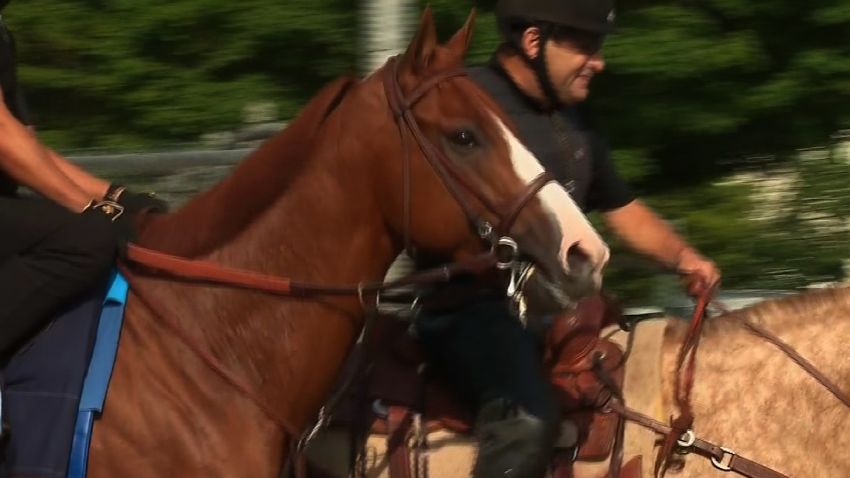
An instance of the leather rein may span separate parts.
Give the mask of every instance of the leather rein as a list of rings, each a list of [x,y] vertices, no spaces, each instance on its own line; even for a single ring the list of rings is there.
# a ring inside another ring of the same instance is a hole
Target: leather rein
[[[135,294],[161,324],[167,328],[217,374],[254,403],[287,434],[295,439],[303,434],[303,429],[290,417],[280,414],[249,384],[231,372],[220,360],[198,343],[157,304],[145,298],[135,286],[137,273],[167,277],[176,280],[263,292],[273,295],[298,297],[355,296],[366,309],[365,295],[378,295],[382,292],[403,287],[447,282],[459,274],[483,272],[494,268],[504,270],[513,269],[520,258],[517,243],[507,235],[523,209],[552,178],[548,173],[543,173],[530,183],[525,191],[506,207],[500,207],[472,185],[456,165],[424,135],[413,113],[416,104],[441,84],[467,75],[462,69],[438,74],[426,80],[405,98],[398,76],[399,58],[394,56],[383,69],[383,87],[402,141],[403,159],[405,247],[410,248],[410,153],[407,137],[412,136],[426,160],[459,205],[481,239],[489,243],[490,250],[466,260],[419,272],[388,283],[368,281],[353,285],[325,285],[294,281],[290,278],[264,274],[221,265],[208,261],[180,257],[129,244],[126,259],[120,267]],[[494,225],[478,216],[469,201],[469,195],[499,221]]]
[[[663,477],[675,452],[682,454],[692,451],[709,459],[716,469],[727,472],[732,471],[750,478],[789,478],[783,474],[738,454],[732,450],[697,437],[692,428],[694,418],[691,403],[691,392],[693,387],[696,363],[695,359],[708,305],[712,303],[723,312],[730,311],[718,301],[712,301],[713,290],[698,299],[687,335],[681,346],[678,356],[674,391],[675,399],[681,414],[667,424],[627,407],[621,390],[603,375],[599,377],[611,390],[611,396],[601,409],[615,412],[624,420],[630,421],[656,432],[664,437],[655,462],[655,477]],[[773,344],[808,373],[846,406],[850,409],[850,397],[791,346],[763,327],[749,320],[742,320],[742,325],[758,336]],[[622,436],[618,436],[618,445],[612,454],[612,467],[608,474],[613,477],[619,472],[613,464],[622,461]]]

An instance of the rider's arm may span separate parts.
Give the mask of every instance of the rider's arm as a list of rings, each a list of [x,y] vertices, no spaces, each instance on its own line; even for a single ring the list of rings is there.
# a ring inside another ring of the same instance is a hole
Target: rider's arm
[[[96,200],[102,199],[106,194],[109,187],[110,183],[102,179],[96,177],[82,169],[53,150],[49,148],[45,148],[48,155],[56,166],[60,170],[83,190],[92,198]]]
[[[648,256],[669,267],[675,269],[685,251],[692,250],[682,237],[666,222],[662,219],[640,200],[635,200],[624,206],[601,214],[607,224],[618,237],[623,240],[628,247],[636,252]]]
[[[701,255],[697,250],[689,245],[673,228],[638,199],[625,206],[602,214],[611,229],[633,250],[650,257],[677,271],[681,276],[689,294],[695,298],[711,292],[720,282],[721,272],[715,263]]]
[[[93,198],[58,167],[51,158],[46,148],[40,145],[33,134],[12,115],[4,103],[0,100],[0,168],[13,179],[65,207],[76,212],[83,211]]]
[[[593,178],[588,199],[588,207],[592,210],[599,210],[610,228],[630,249],[653,259],[678,272],[682,277],[689,294],[696,297],[712,290],[720,282],[720,271],[715,263],[704,257],[684,240],[672,227],[642,202],[638,200],[615,170],[608,148],[598,135],[592,135],[593,145]]]
[[[672,227],[638,199],[616,170],[607,144],[601,136],[592,132],[589,137],[592,143],[593,159],[593,178],[589,192],[588,208],[600,211],[605,221],[612,230],[630,249],[653,259],[672,269],[678,266],[682,253],[689,248],[687,244]]]

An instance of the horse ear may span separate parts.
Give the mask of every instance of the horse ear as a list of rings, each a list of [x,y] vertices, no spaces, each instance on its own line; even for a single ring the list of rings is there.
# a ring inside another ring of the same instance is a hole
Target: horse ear
[[[417,32],[403,57],[401,65],[402,69],[415,74],[420,73],[428,67],[433,59],[437,46],[437,35],[432,10],[428,5],[423,12]]]
[[[472,39],[476,17],[476,11],[473,7],[465,23],[461,29],[455,33],[446,46],[453,52],[457,52],[462,59],[468,50]]]

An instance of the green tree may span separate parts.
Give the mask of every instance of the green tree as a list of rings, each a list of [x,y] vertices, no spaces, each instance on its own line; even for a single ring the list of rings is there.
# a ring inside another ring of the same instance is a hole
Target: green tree
[[[649,165],[646,186],[704,182],[706,175],[723,174],[752,155],[773,154],[778,161],[786,160],[798,148],[823,144],[831,133],[850,124],[850,64],[846,60],[850,50],[850,4],[844,2],[777,0],[695,0],[680,2],[641,1],[625,4],[619,17],[620,31],[612,36],[605,49],[610,71],[601,78],[593,97],[596,108],[620,156]]]
[[[356,11],[353,0],[243,0],[235,3],[212,0],[163,0],[144,2],[125,0],[41,0],[13,3],[7,11],[7,20],[19,41],[22,80],[47,140],[61,147],[126,148],[195,140],[201,133],[228,128],[239,123],[241,108],[250,102],[276,100],[284,117],[292,117],[320,85],[339,75],[354,72],[356,56]]]

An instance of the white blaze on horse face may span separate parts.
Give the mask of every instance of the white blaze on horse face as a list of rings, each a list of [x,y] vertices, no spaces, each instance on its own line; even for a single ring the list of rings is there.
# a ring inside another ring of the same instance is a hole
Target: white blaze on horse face
[[[610,253],[608,246],[601,238],[566,190],[553,180],[538,192],[538,197],[553,219],[562,235],[559,256],[565,269],[569,270],[567,256],[571,247],[576,246],[589,258],[596,276],[595,280],[599,286],[602,280],[601,274],[609,259]],[[509,146],[512,163],[517,174],[528,185],[545,170],[537,159],[499,119],[495,118],[501,129],[504,137]]]

